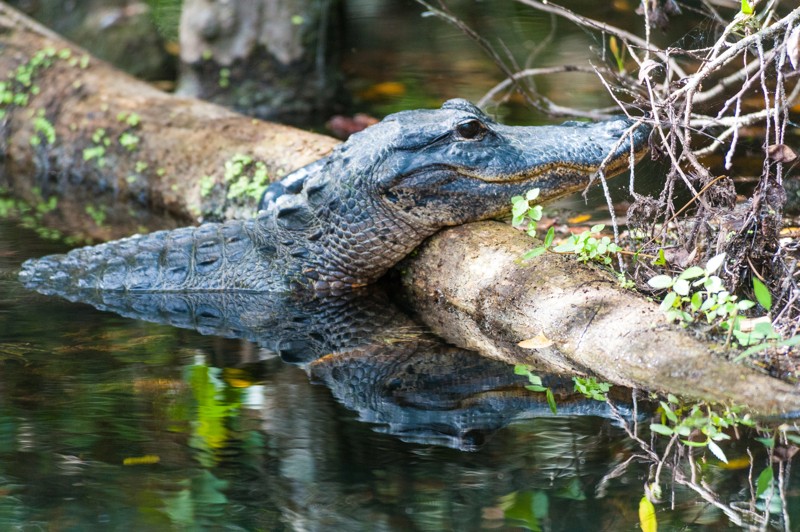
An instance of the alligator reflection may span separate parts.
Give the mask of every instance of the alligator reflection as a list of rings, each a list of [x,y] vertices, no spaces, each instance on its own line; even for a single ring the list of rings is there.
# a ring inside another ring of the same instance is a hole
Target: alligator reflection
[[[327,386],[338,401],[359,414],[361,420],[379,425],[376,430],[392,434],[406,441],[440,445],[473,451],[484,442],[487,436],[517,419],[552,416],[544,395],[526,390],[527,379],[516,375],[508,364],[483,357],[475,352],[448,345],[411,319],[389,300],[383,287],[373,287],[338,297],[306,299],[272,294],[239,292],[135,293],[88,291],[59,292],[44,286],[37,286],[39,292],[89,304],[101,310],[114,312],[122,316],[196,330],[202,334],[249,340],[262,348],[261,359],[277,354],[286,362],[302,366],[313,381]],[[607,404],[574,395],[570,378],[543,375],[544,384],[554,391],[560,415],[614,416]],[[227,360],[217,365],[238,366],[247,361]],[[618,414],[630,415],[624,407],[618,407]]]

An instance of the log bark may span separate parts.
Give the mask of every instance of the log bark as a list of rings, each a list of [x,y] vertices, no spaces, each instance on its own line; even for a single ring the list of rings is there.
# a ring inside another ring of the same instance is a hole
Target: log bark
[[[236,154],[245,154],[260,162],[271,179],[326,154],[336,144],[333,139],[243,117],[211,104],[161,93],[92,58],[84,68],[83,52],[0,3],[0,71],[16,76],[17,68],[48,47],[71,52],[35,74],[36,92],[29,87],[26,105],[4,105],[1,183],[32,203],[56,196],[59,204],[41,220],[71,233],[81,233],[104,239],[191,222],[209,216],[247,216],[256,200],[238,201],[229,194],[241,184],[238,177],[225,180],[226,166]],[[507,226],[484,222],[442,231],[402,266],[406,291],[421,318],[449,341],[508,362],[544,365],[565,371],[596,374],[612,383],[746,405],[762,413],[776,415],[800,412],[800,394],[795,387],[714,355],[712,345],[664,322],[654,304],[629,291],[620,290],[608,275],[562,256],[546,254],[523,266],[517,258],[532,244]],[[99,224],[86,210],[87,203],[108,213],[104,224]],[[525,350],[516,344],[534,337],[540,346],[551,340],[553,346]],[[125,132],[140,138],[133,151],[119,143]],[[96,157],[86,157],[86,149],[105,147],[102,166]],[[55,128],[52,143],[38,118],[45,117]],[[140,117],[136,127],[128,122],[132,113]]]
[[[614,277],[596,267],[581,264],[570,257],[549,252],[523,264],[518,259],[534,245],[529,238],[499,222],[485,222],[449,229],[430,238],[413,258],[402,265],[404,284],[411,306],[436,333],[455,344],[515,364],[519,363],[593,375],[617,384],[707,400],[745,405],[764,415],[800,415],[800,390],[792,385],[727,360],[719,347],[667,322],[656,304],[631,291],[620,289]],[[543,347],[525,349],[517,344],[526,340]]]

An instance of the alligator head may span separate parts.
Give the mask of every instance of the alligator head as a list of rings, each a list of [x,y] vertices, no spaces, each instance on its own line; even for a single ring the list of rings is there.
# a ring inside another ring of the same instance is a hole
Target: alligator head
[[[538,186],[543,201],[583,188],[599,169],[609,177],[627,166],[630,158],[643,155],[649,129],[624,118],[594,124],[570,122],[559,126],[515,127],[497,124],[466,100],[449,100],[440,109],[399,112],[349,139],[328,157],[287,178],[269,196],[266,207],[254,220],[237,220],[138,236],[25,263],[20,278],[30,287],[42,290],[54,282],[56,291],[71,283],[82,289],[138,291],[192,291],[225,290],[275,291],[298,290],[314,293],[337,293],[373,282],[439,228],[497,216],[510,210],[510,198]]]
[[[637,159],[645,153],[649,129],[624,118],[596,123],[569,122],[558,126],[520,127],[497,124],[469,102],[459,99],[446,102],[441,109],[405,111],[391,115],[379,123],[353,136],[325,160],[313,164],[310,171],[300,172],[302,180],[287,178],[290,185],[269,193],[263,218],[269,218],[274,211],[286,227],[298,230],[304,238],[313,235],[311,278],[316,290],[324,291],[372,282],[429,236],[441,228],[503,215],[511,209],[510,198],[537,186],[543,202],[583,188],[600,169],[609,178],[628,166],[630,157]]]

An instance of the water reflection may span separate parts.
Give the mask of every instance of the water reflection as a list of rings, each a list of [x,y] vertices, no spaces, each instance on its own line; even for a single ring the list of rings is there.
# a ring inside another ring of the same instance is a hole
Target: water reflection
[[[76,290],[67,292],[45,285],[28,286],[48,295],[55,295],[131,318],[196,330],[202,334],[248,340],[260,348],[255,361],[275,356],[304,368],[314,382],[326,385],[343,405],[358,413],[360,420],[378,425],[377,430],[400,437],[404,441],[447,446],[462,450],[475,450],[485,442],[487,437],[517,418],[553,416],[543,394],[526,391],[527,380],[514,374],[510,365],[446,344],[412,320],[390,301],[382,287],[372,287],[343,296],[305,299],[290,294],[224,293],[129,293]],[[611,417],[608,404],[574,396],[571,379],[549,376],[543,380],[555,393],[561,414]],[[239,408],[240,394],[229,395],[224,407],[217,407],[210,389],[202,392],[211,375],[193,373],[189,379],[202,415],[207,410]],[[205,422],[201,438],[209,448],[215,448],[225,416],[218,415],[215,422]],[[252,358],[241,360],[227,352],[214,363],[229,370],[255,364]]]

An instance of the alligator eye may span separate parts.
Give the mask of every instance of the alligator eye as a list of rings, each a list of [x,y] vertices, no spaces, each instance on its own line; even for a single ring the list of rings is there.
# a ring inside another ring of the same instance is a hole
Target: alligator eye
[[[460,137],[467,139],[479,139],[483,137],[486,132],[486,128],[484,124],[478,120],[474,119],[470,119],[457,125],[456,130]]]

